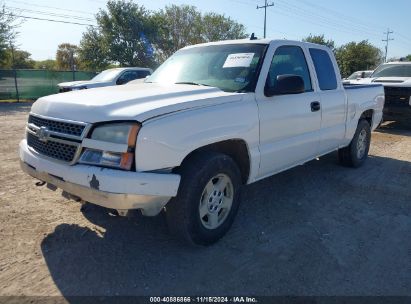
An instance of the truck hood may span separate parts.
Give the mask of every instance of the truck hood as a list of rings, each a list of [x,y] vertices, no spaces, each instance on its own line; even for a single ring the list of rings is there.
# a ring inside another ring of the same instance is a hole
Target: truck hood
[[[168,85],[149,83],[127,85],[106,87],[90,90],[73,91],[62,94],[56,94],[40,98],[32,106],[32,113],[50,117],[93,123],[97,122],[117,120],[136,120],[142,122],[150,118],[174,112],[188,109],[198,107],[210,106],[230,102],[240,101],[245,93],[230,93],[224,92],[217,88],[200,86],[178,84]]]
[[[63,88],[68,88],[85,87],[90,88],[95,87],[99,87],[104,86],[111,85],[111,82],[102,82],[84,81],[74,81],[70,82],[66,82],[60,83],[59,82],[58,87]]]
[[[373,78],[365,78],[358,80],[352,81],[349,83],[354,84],[364,84],[377,83],[388,86],[392,86],[407,87],[411,86],[411,77],[375,77]]]
[[[399,83],[410,82],[411,78],[409,77],[379,77],[377,78],[373,78],[372,82],[381,83],[385,83],[389,84],[394,83]]]

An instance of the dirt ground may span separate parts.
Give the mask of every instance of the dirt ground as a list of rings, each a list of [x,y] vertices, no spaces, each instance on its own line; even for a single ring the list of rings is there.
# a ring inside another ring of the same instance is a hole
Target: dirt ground
[[[35,180],[22,173],[18,166],[17,146],[23,135],[29,107],[23,104],[0,105],[0,295],[62,295],[66,297],[77,295],[373,295],[411,295],[411,131],[401,130],[390,124],[373,133],[370,157],[364,166],[359,169],[344,168],[338,165],[335,153],[246,187],[243,192],[240,210],[232,229],[220,242],[210,248],[186,248],[171,238],[162,215],[148,219],[136,214],[126,219],[108,213],[105,209],[89,205],[81,213],[80,205],[62,198],[59,191],[53,192],[43,187],[35,187]]]

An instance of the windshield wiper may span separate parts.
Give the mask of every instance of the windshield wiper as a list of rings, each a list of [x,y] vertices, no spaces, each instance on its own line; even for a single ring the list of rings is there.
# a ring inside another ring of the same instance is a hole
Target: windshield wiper
[[[200,83],[192,82],[177,82],[174,84],[185,84],[190,85],[205,86],[211,86],[209,85]]]

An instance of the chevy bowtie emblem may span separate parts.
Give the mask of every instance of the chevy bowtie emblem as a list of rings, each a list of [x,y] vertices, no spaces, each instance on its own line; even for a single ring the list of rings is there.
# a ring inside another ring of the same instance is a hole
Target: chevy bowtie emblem
[[[48,131],[47,127],[43,126],[41,128],[37,130],[36,135],[38,136],[39,140],[43,142],[47,142],[48,139],[50,134],[49,129]]]

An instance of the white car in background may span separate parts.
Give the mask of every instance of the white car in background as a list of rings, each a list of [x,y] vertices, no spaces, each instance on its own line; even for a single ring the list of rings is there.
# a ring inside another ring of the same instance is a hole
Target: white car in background
[[[343,81],[344,84],[349,84],[352,82],[350,81],[355,81],[360,80],[365,78],[369,78],[373,72],[372,70],[367,70],[363,71],[357,71],[353,73],[347,78],[346,77]]]
[[[90,80],[86,81],[77,81],[58,83],[59,92],[66,92],[75,90],[79,90],[93,88],[110,86],[119,85],[125,84],[131,81],[138,79],[143,79],[152,74],[152,70],[148,68],[130,67],[125,68],[114,68],[105,70],[100,73]]]

